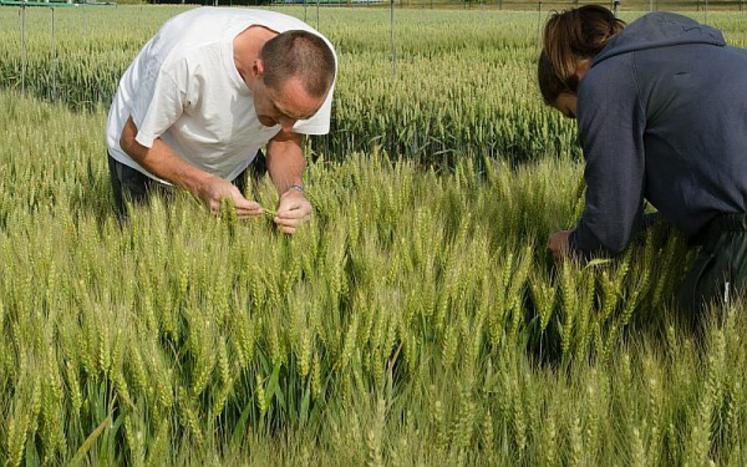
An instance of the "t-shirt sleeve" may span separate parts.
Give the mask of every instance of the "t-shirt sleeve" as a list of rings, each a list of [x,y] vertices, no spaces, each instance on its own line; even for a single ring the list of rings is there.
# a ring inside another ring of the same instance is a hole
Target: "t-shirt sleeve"
[[[167,69],[159,65],[155,65],[147,69],[131,105],[131,115],[138,131],[135,139],[140,144],[148,148],[152,147],[153,141],[167,131],[181,115],[184,109],[185,95],[179,82],[178,69],[171,68]]]
[[[334,84],[333,84],[324,102],[318,111],[311,118],[304,120],[300,120],[295,123],[293,129],[294,132],[299,134],[314,135],[324,135],[329,133],[330,127],[331,111],[334,88]]]

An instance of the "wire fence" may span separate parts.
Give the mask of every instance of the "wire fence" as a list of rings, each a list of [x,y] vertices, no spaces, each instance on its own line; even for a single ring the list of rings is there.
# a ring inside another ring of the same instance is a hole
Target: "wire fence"
[[[720,11],[744,11],[746,0],[622,0],[616,3],[614,0],[604,1],[574,0],[536,0],[532,1],[522,0],[391,0],[335,0],[277,0],[270,4],[275,5],[299,5],[329,7],[372,8],[387,8],[391,6],[395,8],[472,9],[536,10],[539,8],[543,10],[561,9],[590,4],[602,4],[614,9],[617,3],[621,11],[703,11],[707,10]],[[250,5],[256,3],[231,0],[233,5],[245,4]],[[224,4],[225,0],[218,0],[219,4]]]
[[[432,8],[437,9],[499,9],[537,12],[537,37],[540,37],[542,23],[546,14],[551,11],[591,4],[604,4],[614,10],[616,14],[620,11],[642,12],[663,10],[670,11],[688,11],[699,12],[703,15],[700,20],[708,24],[708,11],[733,11],[744,12],[744,0],[609,0],[605,2],[597,2],[586,0],[386,0],[276,0],[272,2],[241,2],[241,0],[207,0],[207,4],[220,6],[257,5],[279,7],[289,6],[296,7],[303,6],[303,20],[313,26],[318,30],[323,31],[321,11],[325,8],[377,8],[389,10],[389,35],[392,78],[397,76],[397,64],[396,9]],[[55,8],[72,6],[102,6],[108,4],[101,1],[94,3],[87,0],[80,4],[68,3],[64,0],[53,0],[48,2],[43,0],[0,0],[0,7],[12,7],[18,11],[19,61],[20,88],[25,91],[27,78],[27,60],[26,39],[29,31],[26,19],[26,10],[48,10],[50,14],[48,26],[51,40],[49,45],[51,85],[51,96],[53,100],[57,98],[57,71],[58,59]],[[152,3],[180,4],[182,0],[170,0],[166,2],[158,2],[154,0]],[[81,21],[88,22],[88,16],[81,13]]]

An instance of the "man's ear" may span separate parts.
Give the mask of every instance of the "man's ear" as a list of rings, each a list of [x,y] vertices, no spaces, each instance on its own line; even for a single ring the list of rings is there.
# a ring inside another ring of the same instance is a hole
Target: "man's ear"
[[[264,65],[263,60],[259,58],[254,60],[252,67],[252,72],[255,78],[260,78],[263,76],[264,72]]]

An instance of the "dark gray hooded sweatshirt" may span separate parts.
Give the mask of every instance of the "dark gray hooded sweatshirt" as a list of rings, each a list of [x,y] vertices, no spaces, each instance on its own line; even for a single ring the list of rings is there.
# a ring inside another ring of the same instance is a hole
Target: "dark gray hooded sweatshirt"
[[[578,90],[577,117],[586,165],[584,175],[587,186],[586,207],[570,239],[571,248],[583,256],[621,253],[641,225],[643,198],[657,208],[662,217],[692,238],[718,213],[747,213],[747,50],[727,46],[720,31],[683,16],[669,13],[650,13],[633,22],[610,40],[608,44],[593,60],[592,66],[580,82]]]

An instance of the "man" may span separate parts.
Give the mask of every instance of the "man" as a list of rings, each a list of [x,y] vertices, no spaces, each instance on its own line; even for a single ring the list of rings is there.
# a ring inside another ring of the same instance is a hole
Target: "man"
[[[281,196],[274,221],[282,232],[292,234],[311,215],[311,206],[304,194],[302,179],[305,163],[301,145],[302,135],[319,135],[328,133],[337,58],[329,41],[300,20],[275,12],[245,9],[199,8],[179,15],[168,21],[144,47],[126,71],[120,82],[109,113],[106,135],[112,184],[120,215],[125,215],[125,200],[143,201],[153,191],[171,191],[174,184],[190,191],[213,211],[219,210],[222,198],[229,198],[241,219],[261,215],[263,211],[259,204],[243,197],[242,189],[246,170],[266,143],[268,171]]]
[[[747,85],[747,50],[728,46],[720,31],[682,16],[666,13],[650,13],[626,26],[603,7],[586,6],[553,15],[545,28],[544,49],[538,65],[539,84],[545,102],[571,118],[577,118],[584,153],[587,190],[585,210],[575,229],[552,234],[548,245],[558,260],[571,253],[586,257],[599,253],[620,253],[643,224],[642,209],[644,198],[657,208],[661,216],[685,233],[693,242],[704,245],[678,296],[680,305],[696,314],[713,301],[724,301],[736,292],[747,292]]]

